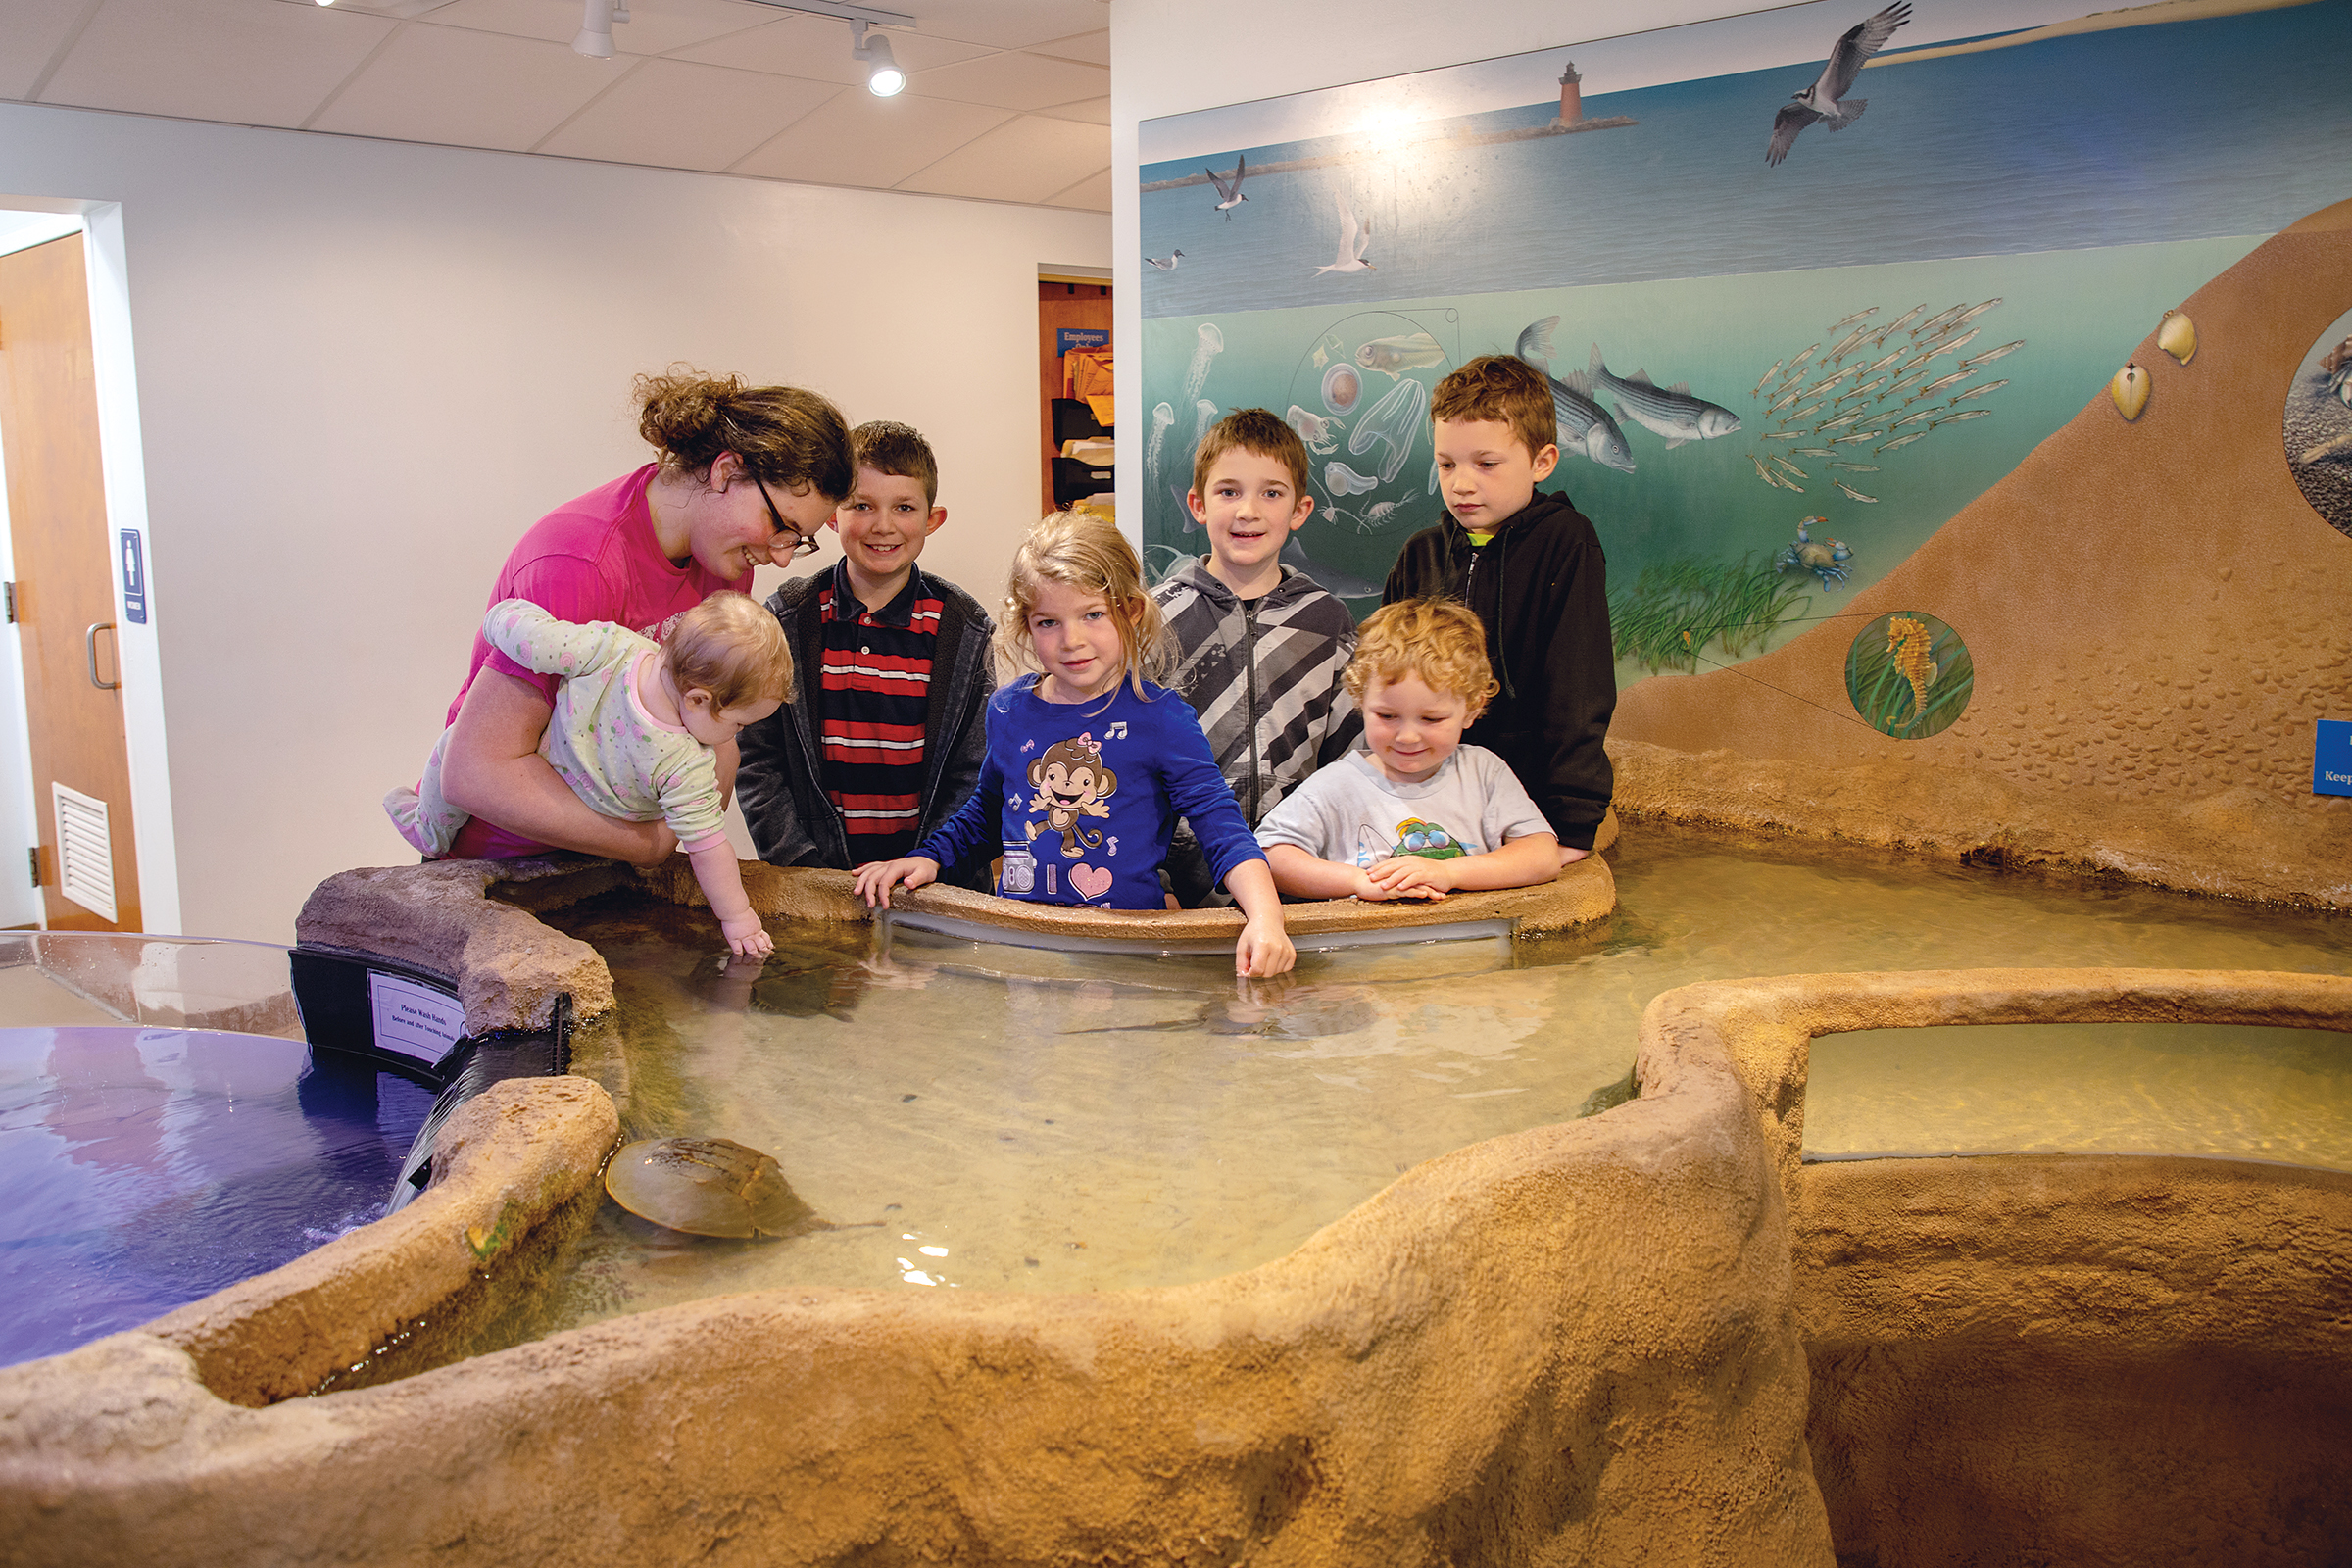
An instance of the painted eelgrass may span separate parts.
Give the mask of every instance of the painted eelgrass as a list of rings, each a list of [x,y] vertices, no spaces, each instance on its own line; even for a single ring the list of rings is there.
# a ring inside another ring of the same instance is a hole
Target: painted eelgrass
[[[1937,733],[1955,721],[1967,706],[1973,686],[1973,659],[1958,634],[1937,618],[1918,612],[1898,612],[1903,616],[1925,623],[1932,637],[1930,656],[1937,671],[1921,710],[1912,684],[1893,661],[1887,632],[1892,615],[1874,617],[1859,633],[1849,649],[1846,672],[1847,688],[1857,713],[1880,732],[1898,739],[1921,739]]]
[[[1761,649],[1772,630],[1810,602],[1804,586],[1745,555],[1737,561],[1690,557],[1645,566],[1632,587],[1608,595],[1615,657],[1635,660],[1653,671],[1672,669],[1695,672],[1701,649],[1716,639],[1724,655],[1737,658]]]

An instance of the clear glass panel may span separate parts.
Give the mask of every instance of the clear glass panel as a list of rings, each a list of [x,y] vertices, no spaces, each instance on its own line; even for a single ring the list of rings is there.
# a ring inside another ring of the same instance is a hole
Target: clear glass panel
[[[297,1040],[304,1038],[290,987],[286,949],[268,944],[116,933],[0,932],[0,1027],[129,1023],[229,1031]]]

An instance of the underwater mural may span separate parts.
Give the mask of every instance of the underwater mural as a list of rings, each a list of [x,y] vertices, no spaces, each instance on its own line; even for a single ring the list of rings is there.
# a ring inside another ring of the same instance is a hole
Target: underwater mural
[[[2323,331],[2297,368],[2283,404],[2283,439],[2290,473],[2304,496],[2328,525],[2352,537],[2352,309]]]
[[[1194,445],[1222,410],[1260,405],[1284,416],[1310,448],[1315,511],[1284,556],[1366,613],[1405,538],[1442,517],[1427,420],[1430,391],[1450,368],[1482,353],[1517,354],[1550,378],[1562,458],[1550,481],[1592,519],[1608,557],[1620,683],[1745,662],[1846,610],[2099,394],[2165,314],[2300,217],[2352,195],[2352,99],[2336,88],[2352,65],[2352,0],[2249,7],[2244,0],[2177,0],[2090,17],[2082,4],[1965,6],[1807,5],[1146,122],[1139,210],[1144,252],[1184,263],[1144,273],[1141,360],[1151,433],[1140,530],[1153,575],[1207,548],[1184,505]],[[2289,455],[2352,487],[2352,455],[2293,421]],[[2195,126],[2151,112],[2144,83],[2194,80]],[[2195,353],[2194,323],[2165,319],[2165,367]],[[1964,683],[1932,689],[1921,706],[1951,720],[1967,703]],[[2319,367],[2352,323],[2339,321],[2303,379],[2343,390]]]

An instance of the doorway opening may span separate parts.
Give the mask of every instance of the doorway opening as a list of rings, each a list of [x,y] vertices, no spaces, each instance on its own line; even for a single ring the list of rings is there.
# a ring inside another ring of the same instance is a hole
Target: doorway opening
[[[1115,516],[1113,491],[1112,290],[1106,270],[1041,268],[1039,285],[1041,453],[1041,514],[1080,504],[1106,516]]]
[[[172,932],[179,925],[145,506],[119,205],[0,197],[0,926]]]

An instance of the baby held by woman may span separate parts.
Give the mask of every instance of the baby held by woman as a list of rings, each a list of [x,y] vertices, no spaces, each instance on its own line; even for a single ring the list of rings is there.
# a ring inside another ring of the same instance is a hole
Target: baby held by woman
[[[772,715],[792,687],[791,655],[778,619],[746,595],[720,591],[672,618],[659,644],[609,621],[580,625],[561,621],[527,599],[503,600],[487,612],[483,629],[490,642],[520,665],[562,678],[541,754],[581,800],[602,815],[632,821],[664,820],[691,860],[699,883],[735,955],[765,956],[773,947],[744,890],[739,862],[725,835],[715,752],[746,726]],[[428,857],[444,856],[469,816],[449,803],[441,785],[446,730],[415,790],[395,788],[384,805],[403,837]]]

